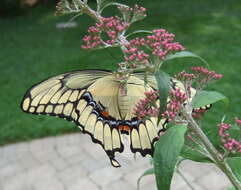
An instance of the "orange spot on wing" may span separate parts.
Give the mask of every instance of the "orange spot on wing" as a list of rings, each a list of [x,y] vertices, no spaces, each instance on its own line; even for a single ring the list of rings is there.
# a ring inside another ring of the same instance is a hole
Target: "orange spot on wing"
[[[127,125],[119,125],[118,128],[120,131],[125,131],[129,132],[130,131],[130,127]]]
[[[109,112],[105,111],[102,111],[101,113],[103,116],[108,118],[109,116]]]

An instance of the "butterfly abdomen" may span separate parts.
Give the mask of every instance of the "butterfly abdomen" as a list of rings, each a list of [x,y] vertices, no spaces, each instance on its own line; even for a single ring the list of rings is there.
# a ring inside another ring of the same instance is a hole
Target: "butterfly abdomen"
[[[127,114],[129,110],[130,104],[130,96],[125,95],[121,96],[123,95],[119,95],[118,98],[118,104],[121,117],[123,120],[125,119]]]

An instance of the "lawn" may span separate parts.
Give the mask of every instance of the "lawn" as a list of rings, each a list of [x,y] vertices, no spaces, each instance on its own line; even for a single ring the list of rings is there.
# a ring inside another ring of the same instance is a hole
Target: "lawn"
[[[115,63],[121,61],[120,57],[117,50],[105,50],[90,52],[80,49],[81,39],[85,33],[87,26],[94,23],[85,16],[76,19],[79,25],[75,28],[61,29],[56,29],[56,24],[60,22],[65,22],[71,17],[67,16],[57,17],[53,16],[54,10],[46,7],[38,6],[19,16],[4,18],[0,18],[0,81],[1,93],[0,106],[1,110],[0,117],[0,145],[20,141],[78,131],[77,127],[70,123],[60,119],[43,116],[34,116],[24,113],[20,110],[19,105],[24,94],[27,89],[34,84],[50,76],[74,70],[91,68],[116,69]],[[241,76],[241,4],[241,0],[204,0],[200,1],[182,0],[173,0],[163,1],[141,1],[142,5],[148,8],[148,17],[131,29],[144,29],[165,28],[169,31],[176,34],[177,40],[183,44],[187,50],[194,52],[206,59],[212,68],[218,72],[224,74],[224,78],[217,83],[210,85],[209,89],[220,91],[230,98],[230,106],[228,110],[221,104],[215,105],[208,113],[203,124],[205,128],[216,128],[216,124],[225,112],[231,119],[235,116],[241,116],[240,110],[241,100],[240,101],[241,90],[240,86]],[[182,59],[184,60],[173,61],[165,66],[165,70],[170,73],[174,73],[195,64],[201,63],[192,59]],[[114,10],[108,10],[108,15],[109,13]]]

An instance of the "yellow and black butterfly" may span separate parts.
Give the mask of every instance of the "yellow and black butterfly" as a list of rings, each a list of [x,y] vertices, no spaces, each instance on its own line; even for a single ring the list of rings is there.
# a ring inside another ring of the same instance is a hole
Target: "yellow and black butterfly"
[[[164,123],[158,129],[157,124],[157,118],[152,118],[145,120],[138,120],[133,113],[133,109],[139,101],[145,97],[144,92],[156,89],[156,84],[153,76],[149,76],[147,85],[144,82],[144,73],[138,73],[130,75],[126,84],[127,91],[124,96],[121,92],[121,83],[116,76],[116,74],[109,71],[101,70],[81,70],[67,73],[52,77],[35,85],[28,90],[22,101],[21,106],[22,110],[28,113],[56,116],[73,122],[85,133],[91,135],[92,141],[101,145],[107,154],[113,166],[118,167],[121,165],[115,159],[115,153],[124,151],[124,146],[122,140],[122,134],[129,134],[130,144],[130,148],[133,153],[139,152],[143,156],[152,155],[154,150],[154,143],[158,138],[158,133],[164,129]],[[172,83],[175,87],[175,82]]]

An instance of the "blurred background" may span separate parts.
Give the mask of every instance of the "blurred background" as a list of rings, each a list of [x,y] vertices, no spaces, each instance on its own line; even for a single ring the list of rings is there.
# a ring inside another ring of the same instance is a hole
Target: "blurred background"
[[[23,113],[19,107],[21,101],[27,89],[36,83],[51,76],[74,70],[85,69],[105,69],[116,70],[116,64],[122,60],[117,49],[92,51],[87,51],[80,48],[82,38],[85,34],[88,26],[93,25],[93,21],[86,16],[81,16],[74,20],[75,24],[71,27],[65,28],[61,27],[74,15],[54,16],[56,1],[52,0],[1,0],[0,7],[0,100],[0,145],[43,137],[79,131],[75,125],[63,120],[44,116],[34,116]],[[241,92],[241,22],[241,0],[235,0],[168,0],[138,1],[122,1],[131,4],[137,3],[147,8],[149,17],[135,25],[130,30],[164,28],[171,32],[176,34],[176,38],[186,49],[199,55],[208,61],[212,69],[219,73],[224,74],[224,78],[218,82],[210,85],[207,89],[220,91],[230,99],[230,107],[226,107],[221,103],[215,104],[205,117],[202,125],[212,138],[216,138],[217,124],[225,113],[231,121],[236,116],[241,116],[240,111],[241,102],[240,98]],[[198,60],[188,58],[169,62],[163,67],[167,72],[173,74],[194,65],[202,65]],[[106,15],[117,13],[115,9],[106,9]]]

